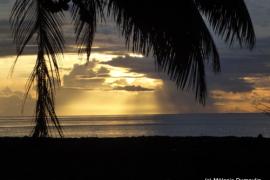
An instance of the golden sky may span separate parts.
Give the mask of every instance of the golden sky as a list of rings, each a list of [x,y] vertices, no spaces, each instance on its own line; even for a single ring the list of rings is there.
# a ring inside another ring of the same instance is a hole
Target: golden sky
[[[90,63],[86,64],[84,59],[73,53],[66,53],[63,60],[59,61],[62,85],[57,89],[56,96],[56,107],[58,115],[107,115],[130,114],[157,114],[180,113],[188,113],[209,112],[213,113],[220,112],[257,112],[256,103],[263,101],[270,97],[270,93],[268,85],[270,81],[269,77],[251,76],[242,77],[241,81],[253,84],[254,88],[241,91],[216,89],[209,92],[208,104],[204,107],[196,103],[192,93],[177,91],[175,85],[166,78],[165,74],[155,72],[154,60],[139,55],[123,52],[123,55],[118,56],[104,52],[92,53],[92,58]],[[10,77],[10,68],[14,60],[15,56],[11,56],[1,57],[0,65],[1,69],[0,76],[0,95],[1,99],[0,104],[0,115],[20,115],[20,111],[25,90],[25,84],[32,69],[35,61],[35,55],[25,55],[20,58],[16,66],[14,73]],[[34,109],[35,93],[34,88],[31,92],[25,107],[24,115],[31,115]],[[140,69],[135,69],[140,67],[140,63],[145,66]],[[144,68],[151,69],[150,71],[144,70]],[[241,83],[236,85],[241,87]]]
[[[207,72],[208,92],[207,103],[205,107],[197,103],[192,92],[184,92],[178,91],[174,83],[169,80],[165,73],[157,73],[153,58],[132,53],[126,49],[118,31],[114,24],[109,21],[105,24],[99,24],[90,63],[86,65],[85,56],[78,56],[74,41],[73,30],[69,23],[66,23],[64,28],[67,46],[63,59],[59,61],[62,84],[56,91],[56,110],[59,115],[105,115],[128,114],[156,114],[189,113],[259,112],[256,106],[261,103],[269,104],[270,100],[270,80],[269,67],[270,53],[269,49],[270,39],[270,21],[267,15],[270,9],[269,3],[262,7],[256,2],[248,0],[247,4],[254,22],[258,40],[256,48],[251,52],[235,47],[231,48],[217,40],[217,45],[220,52],[222,64],[222,73],[217,75]],[[0,101],[0,116],[21,116],[21,109],[25,91],[25,84],[31,72],[35,62],[34,45],[28,45],[26,54],[20,58],[15,68],[14,74],[10,77],[10,69],[15,59],[15,53],[8,23],[9,12],[12,4],[12,0],[8,0],[0,3]],[[24,115],[34,115],[35,91],[32,90],[24,109]],[[260,14],[260,18],[255,14]]]

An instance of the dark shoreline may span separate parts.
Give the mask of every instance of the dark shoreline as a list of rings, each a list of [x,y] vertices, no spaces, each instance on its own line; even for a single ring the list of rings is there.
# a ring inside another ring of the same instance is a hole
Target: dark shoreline
[[[164,180],[175,179],[193,179],[218,178],[256,178],[265,179],[270,176],[270,139],[266,138],[207,137],[139,137],[135,138],[96,138],[66,139],[55,139],[51,138],[47,139],[17,138],[0,138],[0,156],[1,168],[0,179],[42,179],[47,180],[58,179],[72,179],[76,180],[85,179],[121,179],[125,180],[134,179]]]

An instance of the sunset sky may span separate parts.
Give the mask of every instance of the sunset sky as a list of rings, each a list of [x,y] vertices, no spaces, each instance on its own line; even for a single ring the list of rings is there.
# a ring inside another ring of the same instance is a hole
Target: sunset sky
[[[85,56],[77,56],[77,49],[74,42],[73,27],[67,15],[64,28],[66,43],[66,52],[59,62],[62,84],[56,94],[56,110],[59,115],[105,115],[128,114],[160,114],[183,113],[208,113],[231,112],[257,112],[256,103],[269,103],[270,98],[270,0],[246,0],[255,28],[258,43],[253,51],[241,49],[237,46],[230,48],[219,39],[215,38],[221,56],[222,72],[216,75],[207,70],[208,96],[206,106],[199,105],[191,92],[178,91],[174,83],[170,81],[166,75],[156,71],[154,60],[151,56],[147,57],[130,52],[125,48],[125,44],[114,22],[108,19],[106,23],[99,24],[93,47],[90,64],[85,65]],[[20,58],[15,68],[14,74],[10,77],[10,69],[15,59],[15,47],[13,43],[9,23],[9,16],[14,0],[0,0],[0,116],[21,116],[21,109],[25,91],[25,84],[31,72],[35,62],[34,45],[27,47],[25,55]],[[34,115],[35,94],[34,90],[26,102],[23,115]]]

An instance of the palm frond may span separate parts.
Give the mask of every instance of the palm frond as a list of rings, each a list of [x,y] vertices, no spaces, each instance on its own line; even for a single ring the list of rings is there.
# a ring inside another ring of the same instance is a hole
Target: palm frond
[[[98,18],[102,20],[104,17],[103,13],[104,5],[104,0],[73,0],[72,15],[75,27],[76,39],[77,45],[78,43],[79,53],[86,53],[87,55],[87,61],[89,61],[92,46],[96,29]]]
[[[189,0],[185,0],[178,2],[163,3],[158,1],[145,1],[141,3],[122,0],[109,0],[108,9],[109,14],[113,16],[122,32],[125,38],[128,48],[131,44],[133,51],[139,52],[147,56],[149,53],[153,53],[159,68],[167,73],[173,81],[175,81],[178,87],[183,90],[193,89],[196,95],[196,99],[201,103],[204,104],[207,93],[205,78],[205,73],[204,66],[206,61],[211,60],[214,72],[219,72],[220,70],[219,56],[214,42],[209,31],[202,18],[194,2]]]
[[[238,41],[241,47],[244,46],[249,47],[251,50],[254,46],[256,41],[255,34],[250,16],[246,6],[244,0],[195,0],[196,4],[200,10],[206,17],[216,33],[224,38],[225,41],[232,45],[234,41]]]
[[[36,125],[33,131],[33,137],[45,137],[49,135],[48,128],[50,120],[57,129],[60,136],[62,136],[62,129],[54,109],[54,102],[55,84],[60,84],[60,78],[58,69],[57,60],[60,58],[58,54],[63,54],[64,45],[64,41],[61,28],[63,19],[63,6],[57,2],[49,0],[17,0],[14,5],[11,16],[12,32],[13,30],[14,41],[17,47],[17,57],[21,56],[26,46],[33,37],[36,37],[37,51],[37,57],[36,64],[27,84],[26,97],[33,86],[34,81],[36,81],[37,98],[35,119]],[[16,64],[17,58],[15,62]]]

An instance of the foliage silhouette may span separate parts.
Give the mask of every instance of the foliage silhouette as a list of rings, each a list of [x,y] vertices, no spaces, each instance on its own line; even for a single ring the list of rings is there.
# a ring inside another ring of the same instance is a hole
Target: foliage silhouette
[[[62,34],[62,20],[64,16],[63,11],[70,9],[69,6],[72,6],[71,11],[75,28],[76,40],[79,49],[79,53],[86,53],[88,62],[90,55],[94,37],[96,30],[97,22],[109,16],[113,17],[122,33],[125,38],[127,47],[146,56],[153,55],[156,60],[158,69],[167,73],[171,80],[175,81],[178,88],[182,90],[194,90],[196,99],[202,104],[205,104],[205,100],[207,96],[207,90],[205,76],[205,63],[211,62],[213,71],[220,72],[220,57],[214,41],[208,27],[205,22],[206,19],[216,34],[222,37],[225,41],[231,45],[237,41],[242,46],[252,49],[255,43],[255,35],[250,17],[247,9],[243,0],[185,0],[167,3],[152,0],[142,1],[111,0],[17,0],[14,5],[11,15],[11,21],[14,37],[14,41],[17,46],[17,57],[21,56],[25,47],[33,37],[37,36],[36,40],[38,57],[36,65],[30,77],[27,88],[28,93],[33,84],[36,80],[37,88],[36,125],[33,134],[34,137],[45,137],[49,135],[48,130],[48,124],[50,119],[53,123],[62,137],[62,130],[54,109],[54,98],[55,84],[59,84],[60,80],[57,63],[57,59],[61,58],[58,54],[63,54],[64,44],[64,40]]]
[[[35,121],[36,125],[33,131],[33,137],[45,137],[49,135],[48,128],[49,119],[52,122],[58,131],[60,136],[62,136],[62,130],[54,108],[54,100],[55,84],[60,84],[60,78],[58,69],[57,60],[59,57],[58,53],[63,53],[64,45],[64,41],[61,28],[63,17],[63,10],[58,4],[56,7],[52,1],[40,0],[23,0],[25,1],[17,0],[12,11],[11,18],[14,40],[17,46],[17,56],[19,57],[22,53],[26,45],[27,45],[34,35],[36,35],[37,53],[37,57],[36,64],[27,84],[27,95],[36,79],[37,101],[35,115]],[[48,63],[50,67],[48,69]],[[17,61],[18,57],[15,62]]]

